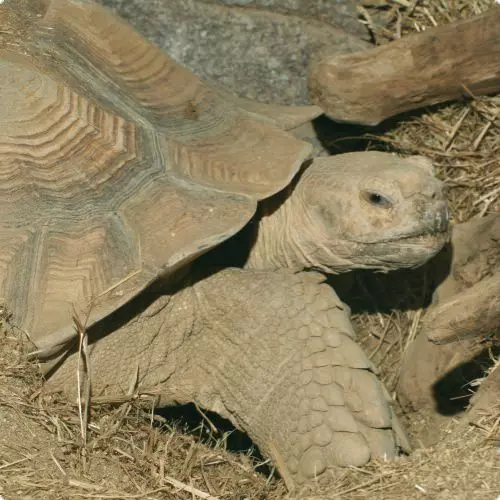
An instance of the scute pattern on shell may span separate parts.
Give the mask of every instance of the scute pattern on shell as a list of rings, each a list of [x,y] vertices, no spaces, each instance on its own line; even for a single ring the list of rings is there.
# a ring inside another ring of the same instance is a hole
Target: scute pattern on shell
[[[277,127],[278,121],[239,106],[238,100],[206,85],[103,8],[90,3],[61,0],[6,0],[0,7],[0,98],[3,105],[0,127],[0,292],[17,325],[29,332],[39,347],[51,348],[73,337],[72,315],[89,315],[89,325],[104,317],[149,285],[240,230],[253,215],[257,201],[283,188],[290,181],[311,148]],[[302,109],[297,119],[304,121],[309,114]],[[286,110],[286,120],[293,122],[293,111]],[[274,106],[268,114],[277,114]]]

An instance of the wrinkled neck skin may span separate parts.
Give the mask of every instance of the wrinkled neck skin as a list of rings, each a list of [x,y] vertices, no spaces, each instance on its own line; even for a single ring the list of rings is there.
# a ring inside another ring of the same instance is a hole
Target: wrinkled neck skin
[[[315,223],[310,216],[310,211],[306,209],[305,202],[301,194],[300,186],[290,186],[270,199],[262,201],[259,207],[260,218],[257,229],[254,242],[245,266],[247,268],[265,270],[274,270],[284,268],[297,272],[307,269],[314,269],[329,273],[339,273],[348,271],[355,266],[348,257],[342,258],[342,242],[340,241],[335,249],[322,245],[322,241],[331,241],[331,236],[322,238]],[[329,267],[324,266],[326,254]]]

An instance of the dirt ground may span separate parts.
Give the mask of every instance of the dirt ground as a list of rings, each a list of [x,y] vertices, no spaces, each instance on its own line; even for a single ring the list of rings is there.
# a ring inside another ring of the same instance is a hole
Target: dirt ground
[[[494,500],[500,497],[500,401],[468,425],[460,419],[460,404],[454,415],[433,419],[425,412],[403,415],[416,449],[410,456],[386,463],[373,463],[362,469],[350,468],[325,490],[321,484],[290,495],[269,462],[262,459],[243,435],[214,416],[202,417],[194,408],[157,413],[152,400],[136,398],[116,406],[93,404],[85,427],[86,415],[83,409],[62,399],[39,395],[42,381],[35,365],[27,361],[24,354],[31,346],[4,324],[0,332],[0,494],[5,500],[38,498],[49,499],[91,498],[104,499],[280,499],[292,497],[306,499],[461,499]],[[438,106],[418,112],[365,134],[364,138],[368,148],[384,148],[406,154],[422,154],[432,159],[447,187],[453,220],[459,222],[500,209],[500,95]],[[380,367],[382,378],[393,394],[398,379],[403,353],[417,334],[432,293],[432,268],[427,266],[419,270],[394,273],[390,276],[357,275],[350,299],[360,343]],[[366,0],[360,10],[360,20],[367,25],[377,43],[386,43],[391,39],[482,12],[495,2],[487,0]],[[485,345],[486,359],[477,371],[500,369],[500,363],[493,345]],[[461,391],[466,393],[475,389],[484,375]]]

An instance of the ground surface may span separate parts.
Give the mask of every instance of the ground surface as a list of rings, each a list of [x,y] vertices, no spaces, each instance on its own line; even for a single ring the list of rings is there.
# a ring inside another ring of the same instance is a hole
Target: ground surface
[[[229,436],[223,424],[214,429],[194,410],[189,434],[174,425],[171,413],[168,420],[152,411],[155,402],[137,399],[118,406],[94,405],[86,428],[84,412],[63,400],[40,398],[41,379],[34,364],[28,363],[23,355],[29,344],[5,327],[0,332],[0,492],[6,500],[37,498],[181,499],[204,498],[235,499],[279,499],[288,497],[283,482],[274,475],[270,464],[262,464],[255,470],[259,459],[242,453],[229,453],[226,448],[244,448],[248,444],[235,431]],[[460,422],[460,414],[431,421],[427,413],[404,415],[417,450],[410,456],[391,463],[375,463],[362,470],[351,469],[325,492],[320,485],[315,489],[297,493],[297,498],[388,499],[464,499],[493,500],[500,496],[500,401],[468,426]],[[404,153],[420,153],[431,158],[449,189],[448,194],[454,220],[461,221],[500,209],[500,97],[490,97],[432,108],[364,134],[363,147],[386,148]],[[431,264],[420,271],[396,273],[387,277],[362,274],[354,277],[355,285],[349,294],[360,342],[381,368],[381,377],[392,392],[397,383],[402,355],[418,331],[432,292],[433,269]],[[492,5],[493,1],[455,0],[371,0],[361,14],[377,43],[386,43],[389,39],[479,13]],[[298,9],[295,2],[283,0],[280,9]],[[333,149],[347,141],[338,138]],[[485,367],[495,363],[486,356]]]

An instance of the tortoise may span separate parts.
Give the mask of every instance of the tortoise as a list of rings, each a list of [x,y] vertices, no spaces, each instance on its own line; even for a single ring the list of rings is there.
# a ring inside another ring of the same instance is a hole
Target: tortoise
[[[400,158],[390,153],[364,152],[310,159],[311,145],[294,137],[292,129],[322,113],[318,107],[286,107],[260,104],[233,97],[202,82],[102,7],[90,3],[65,0],[6,0],[0,7],[2,23],[0,58],[2,111],[0,135],[1,293],[14,325],[30,335],[47,378],[46,389],[76,395],[80,343],[89,342],[86,359],[93,395],[124,396],[131,390],[157,396],[159,405],[192,402],[220,414],[248,433],[263,452],[274,459],[289,488],[346,465],[361,466],[374,457],[394,457],[405,438],[371,362],[355,342],[348,310],[321,275],[365,267],[381,271],[419,266],[438,253],[448,237],[448,215],[444,195],[429,163],[420,157]],[[245,229],[250,232],[248,256],[243,267],[208,268],[201,256]]]
[[[249,2],[250,9],[227,7],[225,0],[193,0],[189,2],[175,0],[165,3],[145,4],[139,0],[100,0],[103,4],[114,9],[152,42],[166,50],[169,55],[201,77],[238,95],[270,102],[303,104],[312,102],[307,83],[320,105],[336,122],[348,120],[368,125],[398,109],[418,106],[416,102],[400,96],[389,104],[395,93],[390,91],[381,102],[373,106],[362,88],[368,78],[360,76],[363,67],[372,78],[369,95],[377,94],[374,88],[387,89],[388,79],[394,81],[403,75],[386,70],[374,74],[371,69],[382,65],[381,51],[391,48],[393,57],[418,45],[420,57],[412,60],[413,69],[425,66],[425,55],[440,45],[441,61],[455,57],[445,38],[452,30],[447,26],[426,32],[429,39],[416,36],[400,40],[378,49],[363,40],[367,34],[355,20],[356,2],[352,0],[326,3],[319,1],[291,3],[282,0]],[[485,343],[467,337],[498,335],[500,284],[498,277],[499,231],[498,214],[491,215],[455,226],[451,243],[430,266],[437,289],[433,303],[424,316],[423,328],[404,357],[396,392],[406,411],[423,408],[439,420],[442,413],[453,413],[462,408],[470,395],[471,380],[481,375],[480,370],[470,376],[471,359],[484,349]],[[314,121],[314,128],[307,124],[300,129],[300,137],[315,143],[314,155],[323,154],[336,131],[347,133],[346,129],[322,118]],[[498,398],[500,370],[496,369],[482,385],[463,421],[471,419],[487,406],[491,410]],[[474,43],[476,30],[494,32],[490,18],[495,15],[492,10],[470,22],[466,37]],[[422,95],[422,89],[433,85],[432,78],[413,80],[409,77],[400,79],[412,93]],[[440,99],[445,101],[460,82],[461,75],[447,73],[448,79]],[[356,74],[355,85],[348,89],[349,78],[341,78],[347,67]],[[366,50],[358,59],[346,54]],[[325,127],[323,144],[316,139]],[[435,343],[461,340],[445,346]],[[360,106],[346,106],[355,100]],[[475,51],[471,44],[469,55]],[[384,20],[375,19],[377,25]]]

